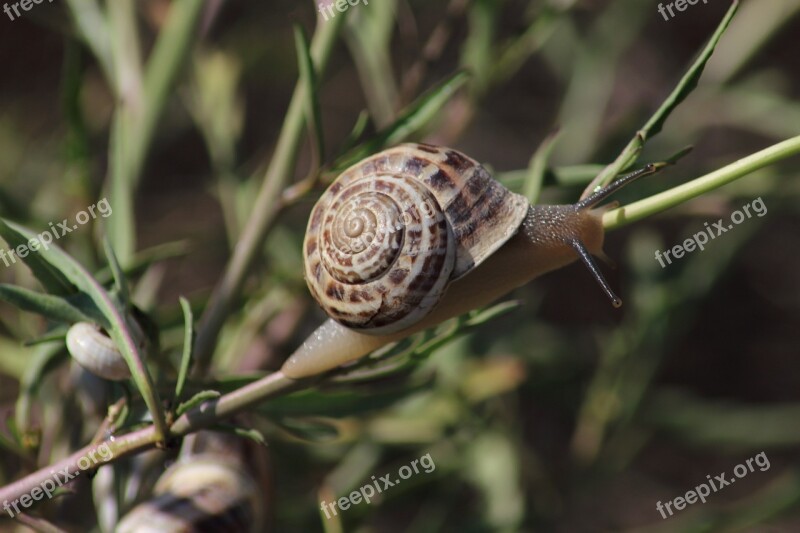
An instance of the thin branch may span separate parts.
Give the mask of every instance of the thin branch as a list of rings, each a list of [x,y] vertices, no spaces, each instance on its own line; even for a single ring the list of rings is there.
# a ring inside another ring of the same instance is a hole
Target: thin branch
[[[101,9],[96,0],[67,0],[67,4],[74,22],[81,37],[95,56],[107,80],[113,80],[114,65],[111,50],[111,41],[107,18]],[[118,89],[114,88],[115,94]]]
[[[161,441],[154,425],[142,429],[104,441],[108,446],[110,453],[99,456],[95,452],[98,444],[91,444],[62,459],[0,489],[0,502],[18,499],[52,478],[54,472],[59,473],[61,478],[87,473],[78,468],[78,461],[90,455],[98,462],[90,469],[93,471],[102,466],[155,447]],[[223,419],[249,407],[256,405],[269,398],[281,395],[308,386],[312,381],[299,381],[288,378],[280,372],[276,372],[219,398],[205,402],[186,413],[177,419],[170,429],[169,437],[174,439],[211,426]]]
[[[195,349],[196,373],[202,376],[209,367],[219,333],[241,291],[246,277],[261,250],[262,245],[281,207],[281,193],[292,175],[303,132],[306,95],[306,86],[299,82],[293,94],[274,153],[250,215],[240,239],[221,279],[214,291],[205,312],[201,317]],[[311,54],[318,77],[325,69],[345,16],[340,16],[326,23],[320,20],[311,44]]]
[[[708,174],[674,188],[627,205],[607,212],[603,216],[603,225],[606,230],[612,230],[655,214],[680,204],[738,179],[759,169],[800,153],[800,135],[774,145],[746,157]]]

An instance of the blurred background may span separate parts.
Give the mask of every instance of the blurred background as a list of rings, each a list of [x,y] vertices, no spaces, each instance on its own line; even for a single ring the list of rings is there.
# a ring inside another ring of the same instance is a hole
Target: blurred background
[[[536,280],[505,300],[516,302],[430,332],[394,348],[403,364],[267,403],[238,422],[262,431],[270,445],[249,451],[258,467],[268,531],[797,531],[800,527],[800,261],[799,159],[793,157],[662,214],[607,234],[605,250],[617,266],[602,269],[626,304],[615,311],[582,265],[575,264]],[[400,116],[418,119],[398,137],[452,146],[487,165],[511,190],[523,190],[531,156],[558,127],[539,203],[572,203],[597,171],[610,162],[669,94],[731,5],[721,0],[689,6],[666,21],[654,3],[631,0],[372,0],[324,22],[310,1],[207,1],[198,24],[199,30],[164,102],[140,169],[123,190],[134,211],[99,219],[58,242],[94,273],[104,269],[98,238],[114,220],[132,240],[117,242],[135,290],[135,302],[159,327],[164,358],[177,361],[183,332],[178,296],[187,296],[199,317],[243,230],[282,129],[299,71],[293,24],[313,35],[326,25],[338,25],[317,90],[324,154],[307,134],[292,163],[291,183],[319,173],[309,190],[286,195],[243,292],[221,335],[213,363],[216,378],[274,370],[324,318],[302,280],[301,244],[309,211],[352,145],[396,129]],[[75,22],[74,1],[37,4],[16,21],[0,15],[0,215],[38,231],[114,193],[111,183],[112,125],[127,104],[116,97],[106,67]],[[695,89],[644,151],[641,162],[662,160],[689,144],[695,149],[677,165],[624,190],[617,197],[624,204],[676,186],[787,138],[800,131],[799,0],[744,1]],[[84,444],[105,410],[102,394],[87,401],[61,342],[23,346],[53,328],[44,319],[2,303],[0,309],[0,433],[10,450],[0,461],[3,484]],[[378,502],[357,505],[327,520],[319,506],[428,453],[437,467],[385,492]],[[770,469],[756,472],[664,520],[655,507],[762,452],[769,458]],[[662,269],[654,252],[670,248],[760,196],[768,210]],[[87,483],[77,490],[36,510],[70,532],[96,528],[98,495]],[[149,454],[114,468],[119,484],[135,479],[142,487],[115,496],[122,512],[145,497],[164,460]],[[143,0],[131,3],[145,64],[175,1]],[[38,288],[25,268],[2,266],[1,282]]]

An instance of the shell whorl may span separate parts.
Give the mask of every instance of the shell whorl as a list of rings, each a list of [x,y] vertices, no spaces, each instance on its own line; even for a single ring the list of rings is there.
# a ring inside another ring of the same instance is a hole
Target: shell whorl
[[[305,275],[310,291],[329,316],[344,325],[368,333],[382,334],[405,329],[427,314],[440,300],[449,281],[459,278],[481,263],[515,233],[526,214],[529,205],[526,199],[505,189],[479,163],[455,150],[422,144],[404,144],[373,155],[344,171],[320,199],[312,211],[305,238]]]

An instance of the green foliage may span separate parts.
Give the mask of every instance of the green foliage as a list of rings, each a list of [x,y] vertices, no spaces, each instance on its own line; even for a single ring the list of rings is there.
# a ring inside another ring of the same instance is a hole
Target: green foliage
[[[664,23],[653,5],[635,0],[504,2],[362,2],[329,20],[312,21],[314,5],[299,4],[289,17],[280,3],[155,2],[67,0],[66,55],[54,47],[51,59],[63,80],[30,92],[28,73],[8,78],[10,97],[0,100],[0,235],[9,249],[29,245],[37,231],[107,193],[114,214],[20,259],[27,269],[0,266],[0,405],[14,408],[0,433],[2,485],[49,468],[72,451],[102,440],[125,458],[160,443],[167,451],[120,462],[93,479],[97,513],[88,513],[88,491],[79,490],[80,505],[41,504],[32,511],[39,517],[83,529],[112,530],[115,517],[103,515],[146,497],[185,434],[208,428],[256,444],[245,453],[267,494],[264,508],[278,531],[433,531],[624,530],[707,531],[791,527],[800,502],[797,471],[796,330],[796,277],[797,160],[799,107],[792,97],[797,74],[780,51],[800,9],[756,3],[691,7]],[[682,205],[606,238],[606,250],[621,266],[613,284],[626,296],[622,315],[610,309],[577,268],[551,274],[503,301],[393,343],[352,364],[312,379],[271,381],[281,363],[323,319],[303,287],[301,243],[310,205],[339,171],[386,147],[414,139],[456,146],[485,161],[502,183],[537,203],[569,203],[634,166],[638,158],[676,163],[661,177],[644,180],[619,196],[641,198],[603,215],[606,230]],[[70,365],[62,337],[74,322],[93,322],[108,332],[133,372],[132,386],[102,382]],[[762,450],[774,461],[770,472],[755,472],[732,489],[664,521],[653,507]],[[652,252],[667,249],[756,197],[763,198],[770,216],[754,218],[662,270]],[[319,500],[334,500],[429,453],[436,471],[416,475],[374,500],[327,518],[319,513]],[[66,24],[41,17],[14,38]],[[141,345],[132,330],[135,320],[151,341]],[[64,120],[46,102],[63,102]]]

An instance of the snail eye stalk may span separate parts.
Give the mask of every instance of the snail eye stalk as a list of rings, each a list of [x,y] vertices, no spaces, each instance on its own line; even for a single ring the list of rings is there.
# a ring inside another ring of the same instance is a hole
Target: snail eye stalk
[[[670,163],[651,163],[644,167],[629,174],[623,176],[615,180],[608,185],[598,190],[575,204],[576,209],[581,210],[594,207],[623,187],[643,177],[654,174]]]
[[[574,240],[569,243],[576,251],[580,258],[611,301],[613,307],[618,308],[622,306],[622,300],[615,294],[602,274],[593,258],[583,243],[578,240]]]

